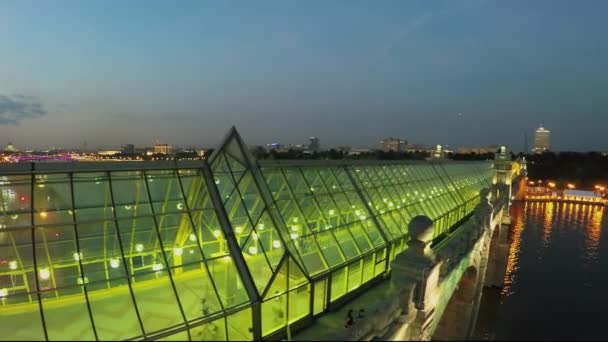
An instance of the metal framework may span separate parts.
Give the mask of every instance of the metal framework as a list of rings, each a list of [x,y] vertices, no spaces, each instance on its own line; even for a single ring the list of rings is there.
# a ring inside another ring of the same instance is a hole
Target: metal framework
[[[0,340],[113,340],[136,339],[195,340],[249,340],[289,336],[289,328],[326,311],[333,303],[347,298],[390,271],[390,263],[406,246],[407,224],[414,215],[427,215],[435,221],[437,240],[449,233],[451,228],[473,211],[480,189],[489,186],[493,175],[490,162],[257,162],[250,154],[234,128],[207,162],[47,163],[0,166]]]

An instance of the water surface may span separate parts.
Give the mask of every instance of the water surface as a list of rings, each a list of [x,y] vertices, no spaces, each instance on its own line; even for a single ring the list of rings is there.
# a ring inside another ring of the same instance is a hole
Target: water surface
[[[605,207],[595,205],[549,202],[515,202],[512,208],[511,246],[503,289],[485,289],[480,309],[476,334],[479,339],[514,340],[550,340],[573,339],[608,340],[608,235],[608,218],[604,216]]]

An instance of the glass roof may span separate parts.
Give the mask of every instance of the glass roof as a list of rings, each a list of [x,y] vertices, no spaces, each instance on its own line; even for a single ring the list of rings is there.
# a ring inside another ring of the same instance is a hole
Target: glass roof
[[[492,173],[491,163],[443,161],[415,162],[258,162],[252,157],[234,128],[208,161],[173,163],[74,163],[1,165],[0,175],[0,340],[119,340],[130,339],[251,340],[284,333],[287,326],[322,313],[341,298],[356,293],[359,287],[390,271],[390,261],[406,247],[407,223],[416,215],[427,215],[436,222],[436,236],[440,236],[471,213],[478,201],[479,190],[490,185]]]

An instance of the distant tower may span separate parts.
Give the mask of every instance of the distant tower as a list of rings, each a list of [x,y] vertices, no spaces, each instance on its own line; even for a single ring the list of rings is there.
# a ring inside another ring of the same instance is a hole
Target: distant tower
[[[545,129],[541,124],[539,128],[536,130],[535,135],[535,143],[534,152],[537,153],[542,153],[550,149],[550,131]]]
[[[316,152],[320,151],[320,143],[319,138],[312,136],[310,138],[309,136],[309,141],[308,150],[312,152]]]

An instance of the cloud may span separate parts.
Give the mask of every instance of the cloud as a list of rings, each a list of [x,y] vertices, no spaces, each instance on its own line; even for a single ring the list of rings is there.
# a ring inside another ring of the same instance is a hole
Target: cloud
[[[427,13],[422,15],[418,16],[411,21],[402,26],[398,31],[394,32],[381,49],[380,54],[381,59],[385,59],[389,56],[393,49],[397,48],[408,36],[417,30],[428,22],[432,15]]]
[[[41,102],[35,97],[20,94],[9,96],[0,94],[0,125],[18,125],[22,120],[39,118],[47,114],[47,110],[43,106]]]

